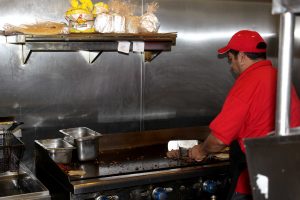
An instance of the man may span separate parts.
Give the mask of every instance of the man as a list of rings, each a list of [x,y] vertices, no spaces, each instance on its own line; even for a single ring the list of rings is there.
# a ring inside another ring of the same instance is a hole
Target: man
[[[221,150],[237,141],[244,157],[245,152],[244,141],[245,138],[263,137],[275,129],[276,92],[277,82],[277,71],[272,65],[271,61],[266,60],[266,43],[263,39],[257,32],[248,30],[242,30],[234,34],[226,46],[218,50],[218,54],[226,54],[232,70],[238,76],[224,103],[222,110],[209,126],[211,133],[203,143],[195,146],[189,150],[189,157],[197,161],[201,161],[208,155]],[[236,183],[237,182],[234,193],[231,198],[233,200],[245,200],[252,199],[248,172],[245,164],[245,167],[235,169],[239,170]],[[300,126],[300,101],[293,86],[291,92],[291,127]],[[178,151],[171,151],[167,153],[167,157],[174,157],[178,156]]]

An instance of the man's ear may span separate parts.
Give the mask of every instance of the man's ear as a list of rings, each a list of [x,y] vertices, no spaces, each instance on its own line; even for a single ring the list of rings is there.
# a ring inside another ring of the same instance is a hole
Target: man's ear
[[[238,56],[240,60],[239,60],[241,64],[244,64],[245,63],[246,55],[244,52],[239,52],[239,55]]]

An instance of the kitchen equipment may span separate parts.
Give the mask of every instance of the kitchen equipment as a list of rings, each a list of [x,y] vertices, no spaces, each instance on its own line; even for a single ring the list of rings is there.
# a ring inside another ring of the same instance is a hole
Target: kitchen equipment
[[[10,123],[14,121],[15,119],[15,117],[13,116],[4,116],[6,117],[1,116],[0,119],[0,124]]]
[[[21,125],[25,123],[22,122],[13,122],[11,125],[6,131],[11,132],[12,132],[16,129]]]
[[[35,140],[35,143],[39,145],[47,151],[50,157],[53,161],[57,163],[61,163],[66,164],[71,162],[72,157],[72,153],[75,148],[74,146],[65,141],[61,138],[55,138],[55,139]]]
[[[34,176],[32,172],[30,172],[21,162],[20,164],[20,168],[19,173],[13,172],[8,172],[1,174],[0,175],[0,200],[21,200],[19,199],[26,200],[50,200],[51,198],[49,192],[45,186]]]
[[[96,159],[99,153],[99,138],[101,134],[95,131],[85,127],[79,127],[75,128],[63,129],[59,131],[65,135],[65,140],[72,144],[76,146],[77,150],[77,154],[79,161],[83,161],[94,160]]]
[[[19,139],[14,136],[11,132],[6,130],[7,131],[3,131],[0,135],[0,173],[6,172],[7,171],[11,171],[18,172],[19,170],[19,166],[21,159],[22,159],[25,147],[23,142]]]
[[[109,199],[114,200],[118,199],[127,200],[151,200],[153,197],[166,196],[170,199],[183,200],[190,200],[195,199],[210,200],[213,195],[217,197],[216,199],[226,199],[226,190],[228,183],[229,160],[222,160],[208,159],[203,162],[188,162],[184,160],[180,160],[170,159],[165,156],[168,149],[168,141],[178,133],[183,136],[192,130],[183,128],[181,129],[168,129],[128,133],[131,137],[126,139],[123,134],[103,134],[100,141],[100,153],[97,161],[92,161],[83,162],[75,161],[66,165],[61,165],[53,162],[44,150],[40,146],[36,146],[36,170],[38,177],[52,193],[54,200],[56,195],[59,199]],[[73,170],[81,170],[87,172],[79,176],[67,173]],[[202,128],[196,130],[197,135],[206,135],[206,133],[201,133]]]
[[[245,140],[246,157],[253,198],[256,200],[265,200],[270,199],[274,200],[289,199],[299,199],[300,194],[299,185],[299,180],[300,172],[297,167],[300,165],[300,157],[299,153],[300,149],[300,132],[296,133],[297,128],[293,128],[293,135],[283,136],[271,135],[271,136],[259,138],[249,138]],[[284,179],[284,184],[281,183]]]
[[[21,138],[22,137],[21,128],[20,130],[19,126],[25,123],[21,122],[13,121],[6,121],[12,119],[12,117],[0,117],[0,134],[4,134],[9,132],[10,133],[17,137],[17,138]]]

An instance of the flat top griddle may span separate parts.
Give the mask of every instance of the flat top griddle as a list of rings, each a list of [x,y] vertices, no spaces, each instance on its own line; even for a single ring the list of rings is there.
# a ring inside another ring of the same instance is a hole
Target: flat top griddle
[[[74,181],[81,180],[98,177],[100,178],[105,177],[118,175],[131,174],[160,170],[169,169],[192,166],[206,165],[223,162],[219,160],[213,158],[209,158],[202,162],[193,162],[189,160],[185,159],[170,159],[166,157],[166,153],[168,150],[166,144],[161,144],[157,145],[154,145],[143,147],[123,149],[121,150],[111,150],[100,153],[99,157],[95,161],[81,162],[75,159],[70,164],[66,165],[61,164],[57,164],[62,171],[67,174],[71,170],[82,170],[86,173],[80,176],[76,175],[69,176],[70,181]],[[72,157],[76,159],[76,154]]]

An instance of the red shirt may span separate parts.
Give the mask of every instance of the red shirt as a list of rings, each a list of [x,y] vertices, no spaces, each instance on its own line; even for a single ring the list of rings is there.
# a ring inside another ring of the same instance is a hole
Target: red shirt
[[[210,127],[212,134],[226,145],[229,145],[233,141],[237,139],[243,152],[245,152],[243,138],[254,138],[266,136],[269,133],[275,129],[276,92],[277,84],[277,71],[269,60],[263,60],[255,63],[249,67],[238,77],[228,95],[221,111],[215,119],[211,122]],[[291,94],[291,127],[300,126],[300,101],[293,86]],[[244,170],[239,177],[236,189],[236,192],[244,194],[250,194],[251,192],[248,170]]]

